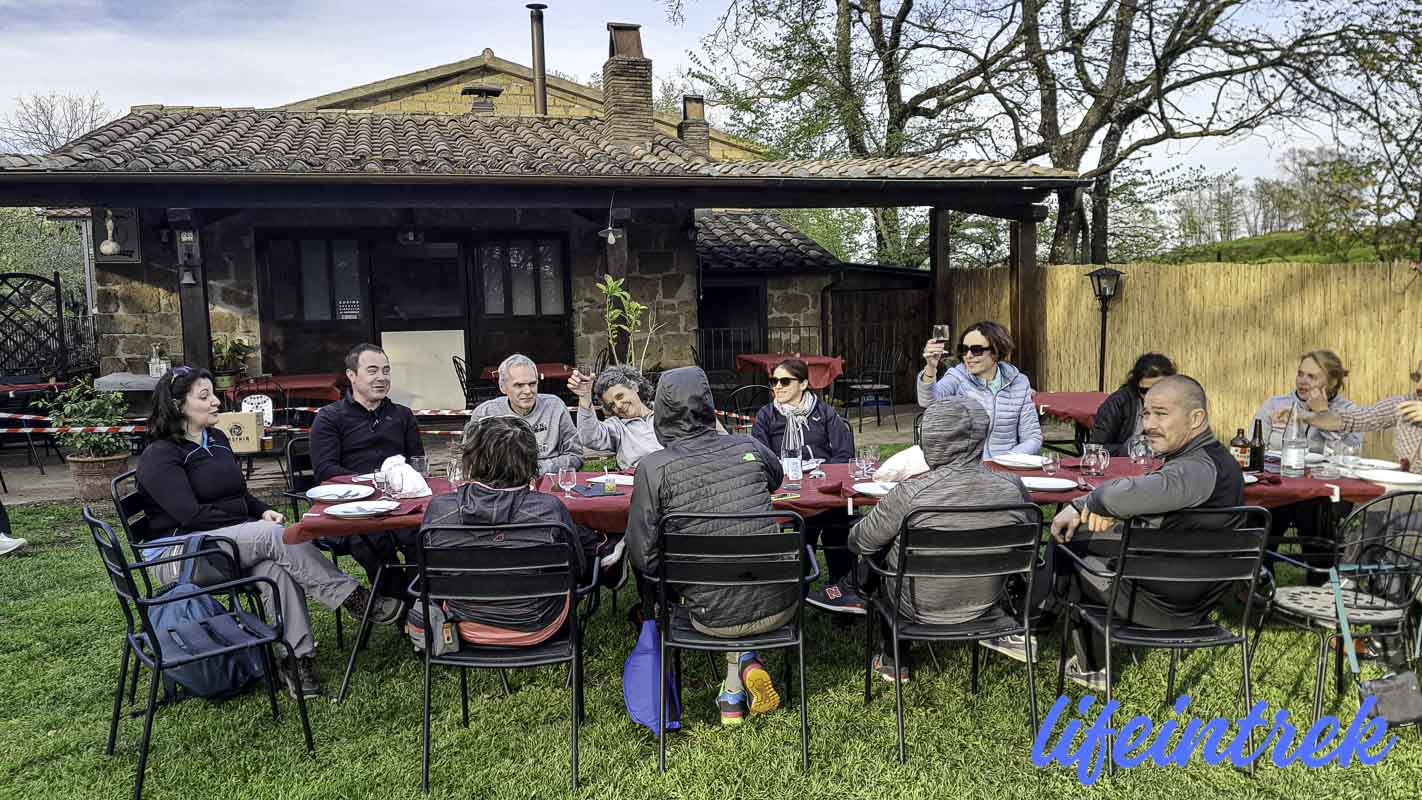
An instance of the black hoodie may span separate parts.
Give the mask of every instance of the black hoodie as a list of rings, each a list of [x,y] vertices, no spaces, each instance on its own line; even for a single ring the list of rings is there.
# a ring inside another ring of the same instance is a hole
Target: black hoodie
[[[646,455],[637,466],[626,534],[627,552],[634,566],[648,575],[655,575],[658,563],[657,521],[669,513],[726,513],[770,511],[770,494],[781,485],[783,474],[777,457],[758,441],[746,436],[716,434],[712,394],[704,371],[692,366],[664,372],[658,383],[654,407],[654,427],[663,450]],[[770,585],[762,587],[696,586],[680,587],[693,618],[708,627],[725,627],[758,621],[788,609],[799,596],[795,585]],[[741,534],[774,529],[773,520],[731,526],[698,521],[678,528],[680,532]]]

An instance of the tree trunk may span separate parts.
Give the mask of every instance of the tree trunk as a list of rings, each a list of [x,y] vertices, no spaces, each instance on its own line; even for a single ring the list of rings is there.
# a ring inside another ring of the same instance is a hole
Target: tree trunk
[[[1108,236],[1109,212],[1110,173],[1108,172],[1098,177],[1091,191],[1092,200],[1091,207],[1092,216],[1090,230],[1090,263],[1101,265],[1108,263]]]
[[[1054,264],[1075,263],[1076,246],[1080,233],[1079,199],[1076,189],[1059,189],[1057,193],[1058,201],[1057,215],[1049,261]]]

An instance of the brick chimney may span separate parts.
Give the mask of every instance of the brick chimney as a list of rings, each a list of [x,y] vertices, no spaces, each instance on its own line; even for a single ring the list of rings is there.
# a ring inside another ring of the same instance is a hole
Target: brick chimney
[[[684,95],[683,100],[683,118],[678,127],[678,136],[689,148],[706,157],[710,158],[709,139],[709,126],[705,118],[704,98],[699,95]]]
[[[643,55],[639,25],[624,23],[608,23],[609,39],[609,56],[603,67],[603,103],[609,138],[612,143],[628,149],[639,146],[649,146],[654,136],[652,62]]]
[[[476,115],[493,115],[495,111],[494,99],[502,94],[502,88],[497,86],[474,84],[462,87],[461,95],[474,97],[470,112]]]

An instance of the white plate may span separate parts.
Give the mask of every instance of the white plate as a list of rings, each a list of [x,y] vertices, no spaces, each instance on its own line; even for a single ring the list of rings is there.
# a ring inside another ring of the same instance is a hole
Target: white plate
[[[372,482],[375,473],[371,472],[353,476],[352,480],[359,482]]]
[[[1067,479],[1048,477],[1027,476],[1020,479],[1028,490],[1035,491],[1062,491],[1076,489],[1076,482]]]
[[[1381,459],[1367,458],[1360,458],[1357,466],[1364,469],[1397,470],[1401,469],[1401,463]]]
[[[329,516],[341,518],[362,518],[378,516],[388,513],[399,507],[399,502],[387,500],[369,500],[343,503],[331,506],[324,511]]]
[[[1243,480],[1246,485],[1254,484],[1259,482],[1258,476],[1250,474],[1243,474]]]
[[[587,478],[586,483],[590,485],[601,484],[610,479],[616,486],[630,486],[634,485],[634,476],[619,474],[608,474],[610,475]]]
[[[866,482],[853,484],[852,489],[858,493],[878,497],[886,495],[896,487],[897,482],[876,481]]]
[[[335,502],[360,500],[371,496],[375,491],[372,486],[343,484],[325,484],[313,487],[306,492],[306,496],[309,500],[324,502]]]
[[[1000,465],[1014,469],[1040,469],[1046,460],[1041,455],[1021,454],[1004,454],[998,456],[994,456],[991,460]]]
[[[1417,485],[1422,484],[1422,475],[1394,470],[1366,469],[1356,472],[1359,478],[1381,484],[1402,485]]]

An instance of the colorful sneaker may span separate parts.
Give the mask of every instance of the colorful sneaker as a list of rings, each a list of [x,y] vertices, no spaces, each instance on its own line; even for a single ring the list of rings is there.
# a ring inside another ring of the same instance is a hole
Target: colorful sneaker
[[[992,639],[979,641],[979,645],[986,648],[1000,653],[1019,662],[1027,663],[1027,650],[1025,637],[1019,634],[1010,634]],[[1034,652],[1038,652],[1038,642],[1034,635],[1032,641],[1032,648]]]
[[[896,679],[902,684],[907,684],[911,680],[910,671],[906,668],[895,669],[892,661],[884,654],[880,654],[874,657],[873,668],[884,681],[893,683]]]
[[[753,714],[763,714],[773,711],[780,706],[781,700],[770,675],[752,650],[741,655],[739,663],[740,677],[750,696],[749,710]]]
[[[739,725],[743,722],[746,711],[746,695],[744,691],[735,692],[727,691],[723,681],[720,693],[717,698],[717,703],[722,726],[732,726]]]
[[[810,592],[806,598],[806,602],[818,608],[831,612],[847,614],[866,615],[865,601],[846,581],[842,580],[838,582],[826,585],[824,589]]]
[[[1065,677],[1071,681],[1098,693],[1104,693],[1107,685],[1106,674],[1104,670],[1088,671],[1082,668],[1076,656],[1072,656],[1065,665]]]

